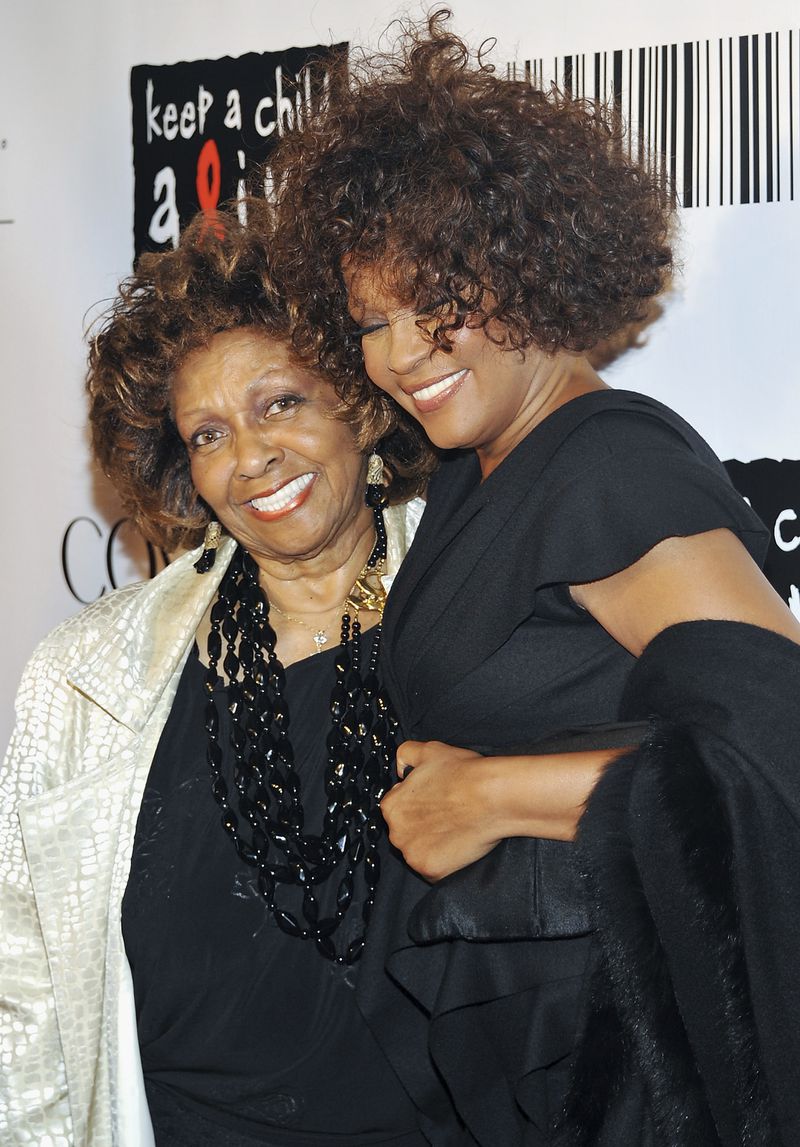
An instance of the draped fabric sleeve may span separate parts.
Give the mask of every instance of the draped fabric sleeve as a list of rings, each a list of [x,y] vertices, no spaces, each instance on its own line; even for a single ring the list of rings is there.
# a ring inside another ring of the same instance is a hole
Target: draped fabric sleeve
[[[799,646],[779,635],[739,622],[697,621],[671,626],[649,643],[630,676],[622,708],[627,718],[651,717],[652,731],[635,754],[611,764],[592,793],[579,828],[578,847],[597,925],[601,959],[597,968],[561,1144],[582,1147],[613,1141],[597,1133],[613,1124],[615,1103],[632,1075],[642,1082],[661,1141],[680,1147],[703,1143],[735,1147],[745,1142],[788,1147],[800,1134],[797,1064],[800,1059],[800,993],[796,971],[800,939],[800,767]],[[609,1047],[609,1026],[622,1032],[616,1047]],[[599,1071],[607,1084],[605,1091],[592,1085]]]
[[[763,564],[768,540],[766,528],[731,483],[722,464],[700,436],[672,412],[654,405],[646,410],[606,409],[585,420],[564,440],[544,474],[531,535],[535,539],[532,574],[537,587],[554,584],[576,584],[602,579],[630,566],[665,538],[690,536],[721,528],[730,529],[743,543],[758,564]]]

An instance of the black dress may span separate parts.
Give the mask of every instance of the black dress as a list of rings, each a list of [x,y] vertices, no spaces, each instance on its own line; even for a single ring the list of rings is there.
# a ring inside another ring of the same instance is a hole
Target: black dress
[[[386,682],[408,738],[440,741],[490,754],[527,750],[566,730],[619,722],[621,697],[635,660],[592,617],[572,602],[567,586],[607,577],[633,563],[662,539],[728,527],[760,562],[766,549],[766,530],[732,487],[718,458],[691,428],[662,404],[640,395],[609,390],[583,395],[560,408],[534,429],[483,483],[475,454],[456,451],[443,462],[432,482],[420,530],[392,588],[384,624]],[[562,1103],[593,951],[590,923],[579,892],[572,844],[529,840],[501,847],[488,863],[508,876],[516,844],[525,851],[512,881],[483,880],[480,864],[437,885],[412,912],[410,929],[382,920],[390,974],[430,1020],[428,1039],[433,1059],[475,1141],[486,1147],[546,1143]],[[456,1142],[431,1097],[428,1109],[433,1143]],[[402,1074],[403,1054],[389,1042],[386,1049]],[[413,1072],[412,1054],[406,1051],[405,1070]],[[629,1126],[644,1125],[637,1114]]]
[[[257,890],[255,872],[242,862],[220,824],[206,760],[204,671],[195,649],[190,653],[149,774],[136,831],[131,871],[122,906],[123,935],[133,975],[138,1029],[145,1084],[158,1147],[335,1147],[424,1147],[413,1106],[360,1014],[355,998],[361,965],[341,969],[321,957],[311,944],[286,935],[275,924]],[[307,827],[321,821],[324,809],[323,774],[331,688],[335,678],[332,648],[286,668],[286,691],[296,765],[302,784]],[[223,721],[219,744],[227,746],[225,691],[220,685],[217,707]],[[283,888],[282,905],[297,913],[299,889]],[[349,941],[359,932],[360,912],[356,909],[345,918]]]

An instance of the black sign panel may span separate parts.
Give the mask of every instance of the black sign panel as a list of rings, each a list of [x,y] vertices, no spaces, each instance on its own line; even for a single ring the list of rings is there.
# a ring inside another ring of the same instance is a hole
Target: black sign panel
[[[775,588],[791,607],[796,616],[800,619],[800,460],[777,460],[765,458],[749,462],[733,460],[724,463],[736,488],[747,500],[771,532],[771,542],[765,566],[765,573]]]
[[[264,161],[277,140],[325,100],[331,54],[346,51],[345,43],[329,47],[290,48],[278,53],[249,53],[242,56],[158,66],[140,65],[131,70],[131,86],[135,185],[134,196],[134,241],[136,258],[143,250],[157,250],[176,245],[181,227],[200,209],[210,213],[223,201],[241,196],[256,166]]]

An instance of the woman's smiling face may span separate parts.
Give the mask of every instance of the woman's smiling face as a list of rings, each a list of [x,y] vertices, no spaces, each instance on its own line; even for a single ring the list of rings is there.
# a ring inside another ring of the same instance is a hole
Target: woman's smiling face
[[[345,268],[350,314],[359,327],[365,367],[371,380],[421,423],[431,441],[440,448],[474,448],[490,470],[520,439],[547,413],[557,385],[556,360],[533,346],[523,351],[507,350],[490,339],[482,326],[468,323],[449,335],[451,351],[439,350],[426,333],[424,319],[414,307],[401,304],[384,285],[379,268],[360,266],[353,270]]]
[[[174,377],[172,395],[173,417],[189,454],[193,484],[222,526],[257,559],[287,563],[316,556],[371,514],[364,504],[365,460],[357,448],[349,425],[333,415],[338,401],[332,384],[292,363],[286,344],[268,337],[255,328],[240,328],[215,335],[207,346],[190,353]]]

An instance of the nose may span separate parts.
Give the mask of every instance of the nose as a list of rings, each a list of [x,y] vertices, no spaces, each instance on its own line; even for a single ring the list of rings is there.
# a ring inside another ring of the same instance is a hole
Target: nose
[[[263,476],[272,465],[281,460],[284,452],[274,433],[273,434],[263,422],[243,428],[239,428],[235,439],[237,475],[241,478],[255,478]]]
[[[388,327],[388,347],[386,363],[388,370],[397,375],[409,375],[429,358],[434,348],[425,331],[417,325],[419,318],[415,315],[406,315],[391,322]]]

